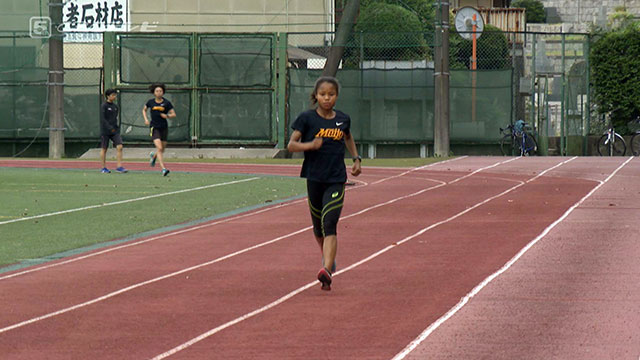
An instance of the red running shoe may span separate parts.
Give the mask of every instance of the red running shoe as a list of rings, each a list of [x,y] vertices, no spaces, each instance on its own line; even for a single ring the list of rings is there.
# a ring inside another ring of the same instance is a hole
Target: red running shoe
[[[321,290],[329,291],[331,290],[332,276],[330,272],[325,268],[323,267],[319,272],[317,276],[318,279],[322,284]]]

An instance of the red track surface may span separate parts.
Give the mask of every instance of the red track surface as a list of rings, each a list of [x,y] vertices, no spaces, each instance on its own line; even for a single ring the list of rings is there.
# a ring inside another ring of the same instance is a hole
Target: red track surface
[[[367,169],[359,179],[370,184],[350,189],[339,227],[338,267],[347,271],[335,275],[333,290],[327,294],[314,285],[271,308],[233,324],[175,353],[171,358],[208,359],[280,358],[391,359],[481,282],[499,269],[617,168],[627,159],[581,158],[567,162],[505,194],[500,194],[568,159],[555,158],[522,158],[468,175],[507,158],[463,158],[401,175],[401,169]],[[321,258],[310,230],[302,231],[310,223],[305,200],[179,233],[15,277],[0,273],[0,355],[10,359],[129,359],[152,358],[273,302],[314,280]],[[634,158],[510,268],[492,282],[413,350],[407,358],[475,359],[480,358],[637,359],[640,352],[640,246],[639,238],[640,162]],[[207,164],[172,164],[171,170],[295,174],[299,167]],[[26,162],[0,161],[0,166],[63,167],[97,168],[96,163],[32,161]],[[279,240],[211,264],[197,266],[279,237]],[[393,245],[439,222],[443,223],[397,245]],[[162,279],[156,279],[194,266],[198,268]],[[387,247],[387,252],[350,267]],[[149,169],[143,164],[127,165],[132,169]]]

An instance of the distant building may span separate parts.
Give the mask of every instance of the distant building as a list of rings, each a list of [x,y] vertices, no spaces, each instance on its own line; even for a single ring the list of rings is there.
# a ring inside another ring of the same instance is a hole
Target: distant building
[[[605,1],[597,0],[541,0],[545,7],[547,15],[547,23],[593,24],[602,25],[606,25],[608,20],[608,16],[615,12],[616,7],[625,7],[629,13],[640,16],[640,0],[609,0]]]
[[[511,0],[455,0],[451,1],[451,8],[458,8],[466,6],[471,6],[478,9],[483,8],[506,8],[510,6]]]

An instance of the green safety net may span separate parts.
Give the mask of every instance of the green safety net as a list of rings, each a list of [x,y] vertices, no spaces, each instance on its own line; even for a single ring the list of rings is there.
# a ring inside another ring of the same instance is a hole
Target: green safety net
[[[150,130],[149,126],[145,125],[142,110],[148,100],[153,98],[153,95],[148,92],[132,91],[123,91],[119,93],[118,103],[120,107],[121,133],[124,141],[147,141],[151,142]],[[190,141],[190,130],[189,121],[191,117],[191,93],[182,91],[172,91],[167,93],[163,96],[172,103],[177,116],[167,120],[169,127],[168,141]],[[148,120],[151,120],[149,111],[147,113]]]
[[[160,82],[167,84],[169,89],[167,98],[178,96],[182,98],[173,103],[177,112],[179,105],[178,123],[170,125],[169,139],[173,141],[189,141],[195,135],[199,141],[273,142],[275,138],[274,131],[274,96],[275,36],[268,34],[220,34],[160,35],[148,36],[121,34],[117,38],[120,80],[118,87],[121,92],[123,133],[124,139],[140,141],[148,139],[148,130],[141,127],[140,109],[149,95],[141,94],[142,89],[151,83]],[[195,96],[196,108],[191,100],[191,96]],[[193,50],[193,44],[197,44],[197,51]],[[189,57],[195,52],[196,59]],[[181,89],[176,92],[170,88]]]
[[[254,88],[271,88],[273,73],[272,69],[273,55],[273,39],[270,35],[262,37],[255,35],[251,37],[241,36],[207,35],[200,37],[199,85],[211,87]]]
[[[363,69],[365,70],[340,70],[337,76],[341,84],[341,89],[336,108],[345,112],[352,117],[352,131],[358,142],[385,143],[420,142],[425,143],[433,141],[434,102],[434,76],[432,69],[411,69],[399,70]],[[450,103],[451,141],[462,141],[495,142],[499,137],[499,128],[510,122],[512,97],[511,78],[511,70],[476,71],[475,90],[476,116],[472,116],[473,92],[473,71],[455,70],[451,72]],[[293,122],[299,113],[310,107],[309,96],[316,80],[321,74],[321,70],[290,69],[289,122]]]
[[[467,70],[452,70],[450,80],[450,121],[451,125],[450,136],[452,141],[479,142],[497,142],[501,136],[499,128],[504,128],[511,122],[512,110],[512,70],[479,70],[474,72]],[[475,81],[475,92],[472,88]]]
[[[137,84],[165,83],[170,84],[188,84],[190,80],[191,48],[191,37],[179,35],[172,36],[162,35],[157,35],[153,37],[136,35],[119,35],[119,42],[120,83]]]
[[[261,140],[267,142],[272,138],[272,127],[271,123],[272,111],[272,93],[268,92],[246,93],[220,92],[201,92],[200,97],[200,140]]]
[[[0,33],[0,112],[7,115],[0,118],[0,138],[28,140],[34,138],[47,138],[49,134],[49,103],[47,82],[48,78],[48,44],[46,40],[30,38],[27,34],[15,33]],[[102,69],[65,69],[64,80],[64,121],[65,137],[69,139],[89,139],[99,137],[99,108],[101,99],[100,88]]]

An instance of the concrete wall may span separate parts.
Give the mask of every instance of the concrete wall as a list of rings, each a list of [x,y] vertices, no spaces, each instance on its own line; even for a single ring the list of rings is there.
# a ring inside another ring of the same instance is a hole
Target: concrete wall
[[[541,0],[545,7],[550,9],[552,13],[556,13],[560,17],[558,22],[571,23],[594,23],[598,24],[604,21],[606,25],[608,15],[612,14],[617,6],[625,6],[628,12],[640,17],[640,0]]]
[[[457,0],[452,2],[452,8],[457,8],[467,6],[471,6],[475,8],[482,8],[480,7],[488,8],[492,7],[493,1],[491,0]]]
[[[147,30],[181,32],[249,32],[308,31],[333,31],[333,0],[129,0],[132,24],[142,24],[146,22],[157,27],[149,27]]]
[[[40,16],[41,12],[43,16],[48,16],[48,10],[47,6],[48,0],[43,0],[40,2],[37,0],[24,1],[26,0],[0,0],[0,31],[29,31],[29,19],[34,16]],[[38,8],[42,2],[42,11]]]

